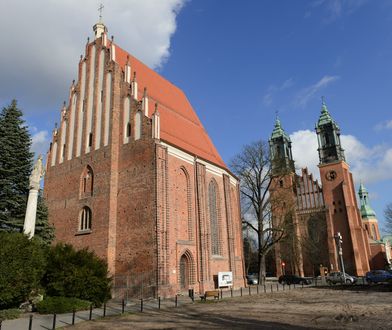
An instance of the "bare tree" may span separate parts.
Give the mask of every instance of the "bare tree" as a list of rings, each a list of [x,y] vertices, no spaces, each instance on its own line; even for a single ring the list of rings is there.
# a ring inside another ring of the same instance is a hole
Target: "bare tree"
[[[263,284],[265,280],[266,268],[266,256],[276,243],[285,237],[287,225],[291,220],[290,216],[291,204],[282,194],[275,194],[272,197],[269,192],[271,186],[276,178],[271,175],[271,164],[268,146],[266,142],[260,140],[251,144],[244,146],[241,152],[234,157],[230,163],[230,167],[234,173],[240,180],[242,219],[244,225],[253,230],[257,239],[258,249],[258,259],[259,283]],[[274,222],[273,220],[272,213],[274,213]]]
[[[385,231],[391,234],[392,234],[392,203],[388,203],[384,211],[385,221]]]

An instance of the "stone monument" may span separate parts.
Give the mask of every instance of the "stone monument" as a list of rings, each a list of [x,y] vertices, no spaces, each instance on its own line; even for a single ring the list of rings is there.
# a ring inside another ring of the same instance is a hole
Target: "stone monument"
[[[44,168],[42,161],[42,155],[39,156],[35,164],[29,179],[29,193],[24,224],[23,232],[31,239],[34,235],[35,230],[36,216],[38,196],[39,191],[40,187],[40,182],[45,173]]]

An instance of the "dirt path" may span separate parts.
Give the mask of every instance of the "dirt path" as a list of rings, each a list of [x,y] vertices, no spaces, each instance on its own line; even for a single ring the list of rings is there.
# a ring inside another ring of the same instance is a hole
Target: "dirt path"
[[[115,329],[195,329],[201,327],[207,329],[392,329],[392,292],[359,291],[351,290],[345,291],[337,290],[308,288],[308,289],[239,298],[228,298],[218,302],[198,303],[160,311],[154,310],[117,317],[113,317],[79,324],[73,328],[86,330]]]

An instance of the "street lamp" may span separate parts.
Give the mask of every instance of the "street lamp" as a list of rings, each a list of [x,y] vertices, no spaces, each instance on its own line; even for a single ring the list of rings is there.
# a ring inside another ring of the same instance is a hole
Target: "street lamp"
[[[343,278],[345,284],[346,282],[346,280],[345,271],[343,259],[342,244],[342,236],[339,231],[337,233],[334,237],[337,246],[340,262],[341,266],[341,270],[343,274]]]

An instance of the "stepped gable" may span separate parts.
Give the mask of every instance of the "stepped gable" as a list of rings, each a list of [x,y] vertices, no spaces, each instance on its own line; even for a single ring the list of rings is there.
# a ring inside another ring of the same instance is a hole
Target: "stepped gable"
[[[143,91],[146,86],[149,100],[149,116],[150,118],[154,110],[155,102],[158,102],[161,124],[161,140],[186,151],[223,168],[228,169],[220,156],[184,93],[184,92],[150,68],[115,44],[116,50],[116,62],[124,69],[128,57],[132,72],[136,72],[136,80],[138,84],[138,99],[143,95]]]

